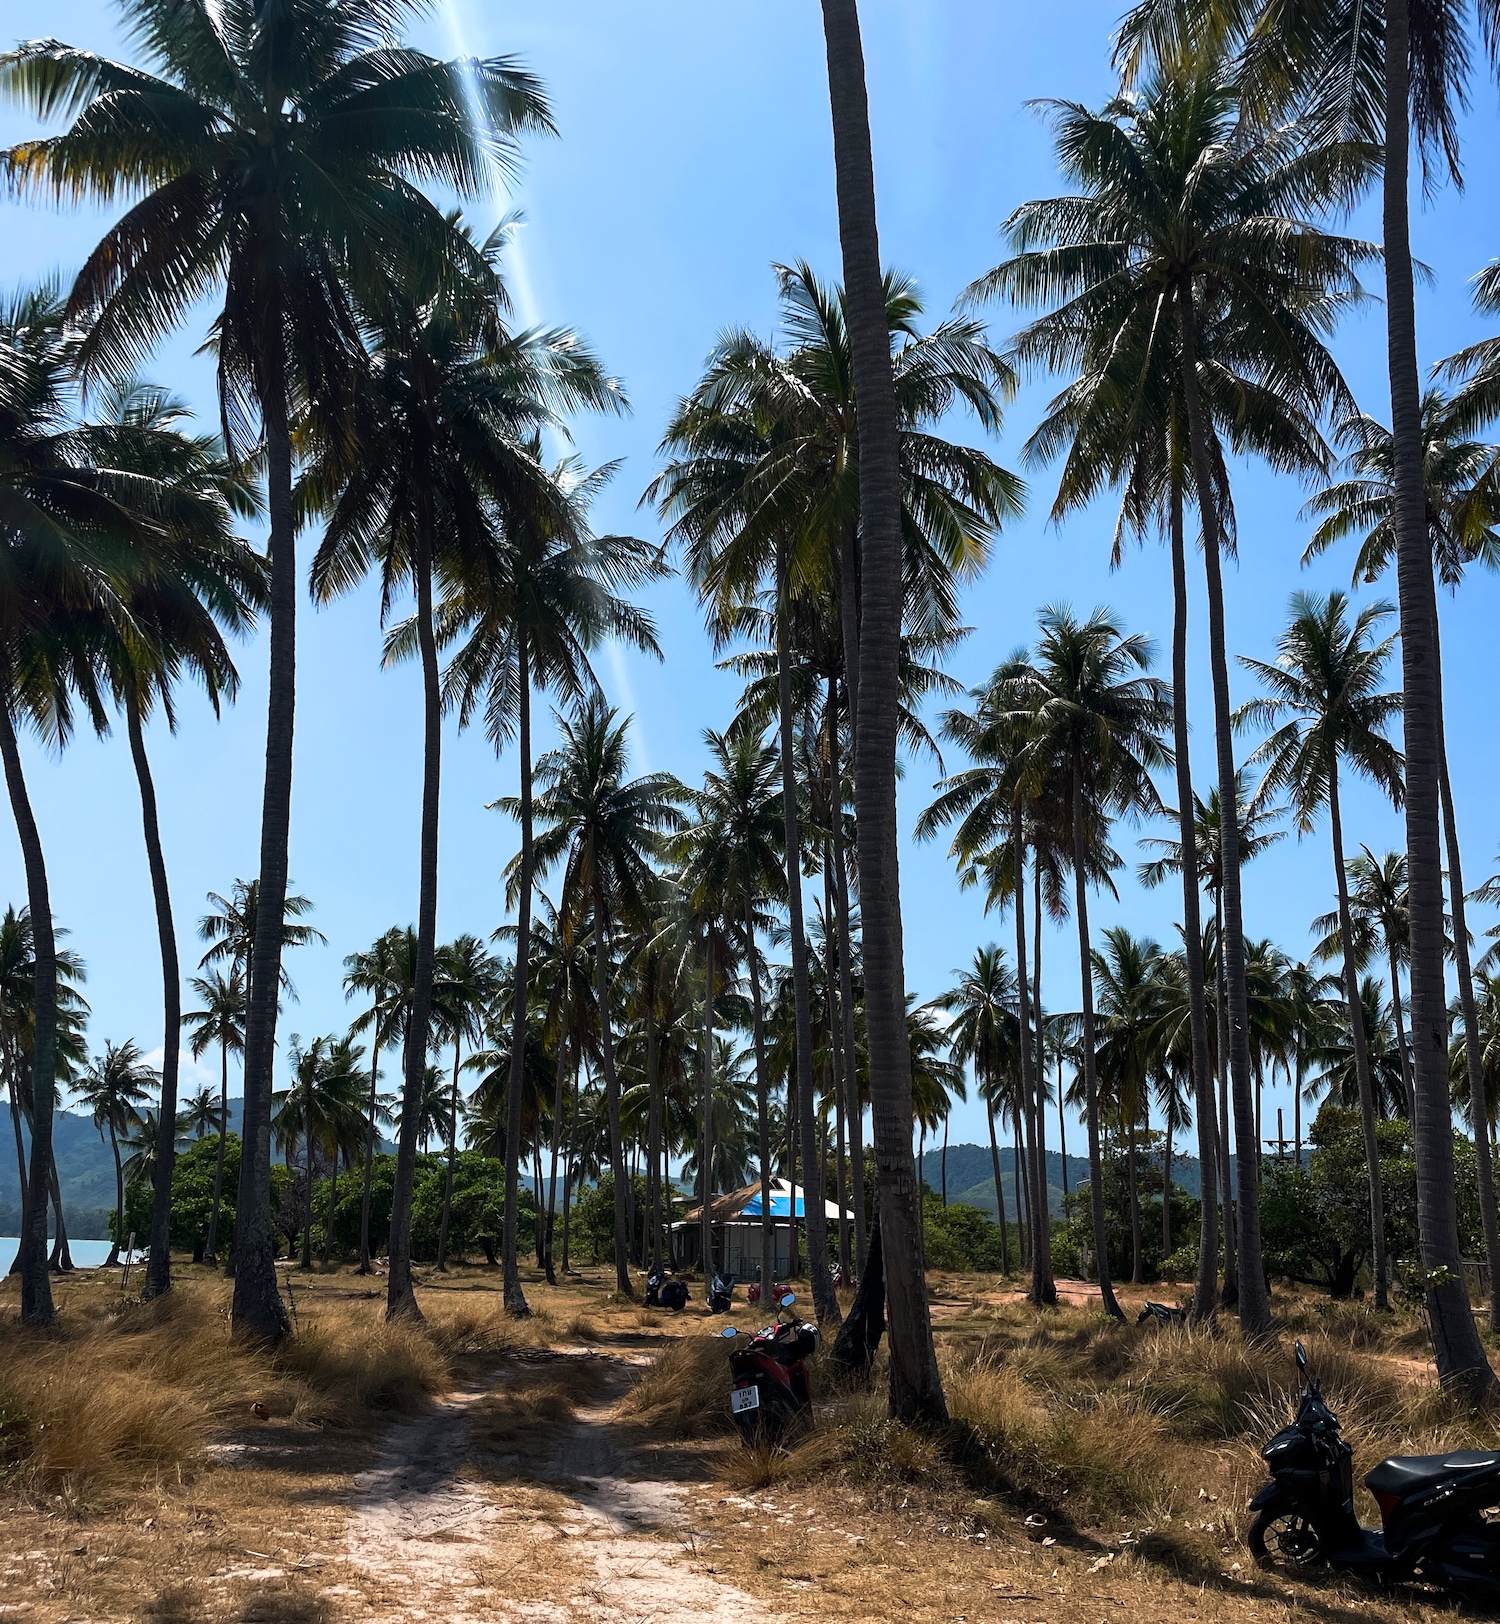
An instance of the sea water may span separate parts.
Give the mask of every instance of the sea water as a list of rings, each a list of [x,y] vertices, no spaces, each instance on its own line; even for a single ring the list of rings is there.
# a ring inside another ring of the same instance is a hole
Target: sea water
[[[98,1240],[74,1240],[70,1238],[69,1245],[73,1262],[77,1267],[84,1268],[98,1267],[104,1263],[110,1251],[111,1242]],[[18,1238],[0,1236],[0,1277],[8,1272],[15,1257],[18,1246]]]

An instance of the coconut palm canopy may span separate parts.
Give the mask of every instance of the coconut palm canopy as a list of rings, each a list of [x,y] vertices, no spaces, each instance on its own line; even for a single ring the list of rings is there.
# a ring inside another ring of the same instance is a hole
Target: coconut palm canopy
[[[1368,1187],[1369,1287],[1421,1279],[1442,1380],[1482,1397],[1489,1368],[1460,1296],[1465,1255],[1500,1264],[1492,1132],[1497,771],[1488,744],[1486,574],[1500,558],[1500,281],[1486,224],[1453,188],[1413,215],[1409,172],[1456,179],[1491,134],[1473,92],[1496,43],[1494,8],[1271,6],[1259,0],[1141,0],[1091,52],[1050,14],[961,2],[954,38],[894,52],[896,15],[829,0],[779,30],[708,7],[650,112],[672,128],[673,207],[646,207],[643,121],[619,89],[661,82],[646,31],[601,16],[611,83],[595,84],[554,8],[480,9],[453,59],[434,53],[428,0],[83,0],[67,41],[25,0],[0,75],[14,120],[0,173],[0,747],[14,837],[0,919],[0,1069],[19,1206],[22,1317],[48,1324],[66,1217],[52,1125],[58,1104],[83,1102],[118,1160],[116,1228],[149,1183],[147,1297],[172,1291],[176,1158],[214,1170],[193,1252],[232,1269],[235,1330],[272,1344],[292,1331],[276,1267],[284,1244],[376,1268],[391,1318],[421,1318],[418,1266],[483,1246],[513,1316],[530,1312],[522,1264],[557,1283],[587,1243],[629,1296],[678,1231],[683,1183],[710,1197],[781,1179],[808,1191],[799,1245],[820,1322],[844,1319],[833,1271],[866,1272],[880,1231],[893,1414],[937,1422],[946,1414],[921,1265],[955,1145],[976,1141],[989,1160],[1002,1270],[1019,1260],[1038,1307],[1057,1299],[1053,1245],[1117,1315],[1116,1277],[1144,1285],[1157,1246],[1193,1266],[1192,1317],[1233,1309],[1247,1337],[1269,1335],[1267,1114],[1290,1112],[1299,1148],[1323,1109],[1357,1115]],[[703,63],[828,76],[828,101],[793,94],[751,146]],[[1424,373],[1413,268],[1430,259],[1457,353]],[[951,95],[870,95],[863,62],[932,63]],[[1002,147],[995,98],[1042,103],[1046,138]],[[1410,1122],[1416,1195],[1386,1205],[1392,1119]],[[883,172],[912,147],[919,110],[932,184],[903,189]],[[801,186],[837,204],[838,250],[807,232]],[[978,60],[1036,72],[964,94]],[[864,1301],[843,1347],[866,1364],[876,1319]],[[1071,1134],[1060,1176],[1074,1207],[1051,1226],[1053,1162]],[[1410,53],[1384,53],[1386,16],[1410,22]],[[1183,1157],[1197,1161],[1192,1226],[1182,1229]]]

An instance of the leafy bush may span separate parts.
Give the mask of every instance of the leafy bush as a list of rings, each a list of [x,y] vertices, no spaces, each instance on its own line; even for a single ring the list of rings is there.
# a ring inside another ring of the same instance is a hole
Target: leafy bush
[[[924,1250],[927,1268],[971,1272],[998,1271],[1002,1266],[1002,1237],[999,1225],[985,1213],[965,1203],[953,1202],[944,1208],[939,1197],[927,1190],[924,1203]],[[1013,1263],[1016,1256],[1016,1237],[1012,1233],[1010,1255]]]

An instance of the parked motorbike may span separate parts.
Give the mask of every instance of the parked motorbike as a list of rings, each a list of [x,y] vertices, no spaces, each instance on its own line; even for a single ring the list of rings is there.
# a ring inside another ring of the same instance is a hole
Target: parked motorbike
[[[723,1314],[731,1311],[733,1291],[735,1283],[733,1277],[714,1273],[709,1280],[707,1300],[710,1312],[714,1314]]]
[[[1302,1390],[1295,1419],[1261,1450],[1272,1478],[1252,1499],[1248,1546],[1258,1562],[1303,1570],[1323,1565],[1363,1575],[1383,1585],[1416,1580],[1437,1586],[1469,1601],[1500,1604],[1500,1451],[1459,1450],[1430,1456],[1389,1457],[1363,1479],[1381,1509],[1382,1529],[1363,1528],[1353,1506],[1352,1448],[1340,1435],[1339,1422],[1322,1397],[1319,1380],[1309,1376],[1305,1349],[1299,1341],[1295,1350]]]
[[[746,1444],[753,1447],[757,1442],[778,1443],[794,1428],[812,1423],[812,1402],[807,1362],[818,1347],[820,1335],[817,1324],[796,1319],[790,1312],[797,1299],[789,1291],[780,1298],[776,1322],[750,1337],[746,1346],[733,1348],[729,1354],[732,1379],[729,1407]],[[731,1341],[740,1334],[732,1325],[720,1334]]]
[[[1163,1325],[1184,1325],[1186,1321],[1186,1313],[1179,1307],[1147,1300],[1137,1318],[1137,1325],[1145,1325],[1148,1321]]]
[[[657,1268],[648,1273],[646,1283],[646,1306],[663,1308],[675,1312],[680,1311],[685,1307],[689,1293],[685,1283],[672,1277],[670,1272],[664,1268]]]
[[[746,1291],[747,1301],[752,1305],[758,1304],[762,1297],[762,1288],[759,1278],[748,1285]],[[771,1301],[776,1302],[787,1292],[788,1287],[780,1283],[773,1283],[771,1294]]]

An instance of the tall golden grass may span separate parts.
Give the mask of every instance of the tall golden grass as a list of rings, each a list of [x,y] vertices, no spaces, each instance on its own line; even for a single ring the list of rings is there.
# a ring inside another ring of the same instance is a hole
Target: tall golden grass
[[[452,1384],[456,1359],[547,1340],[551,1321],[517,1324],[504,1319],[498,1302],[432,1301],[425,1324],[385,1323],[379,1300],[333,1296],[299,1303],[299,1329],[281,1347],[270,1351],[238,1341],[229,1330],[227,1283],[202,1279],[184,1282],[164,1299],[149,1303],[111,1301],[101,1292],[85,1294],[46,1332],[7,1326],[5,1356],[0,1365],[0,1473],[12,1491],[78,1506],[115,1499],[192,1470],[215,1435],[237,1426],[258,1426],[263,1418],[350,1428],[379,1413],[410,1413]]]
[[[1125,1327],[1078,1308],[1037,1313],[1020,1304],[990,1308],[976,1303],[960,1332],[940,1337],[940,1357],[952,1423],[946,1434],[917,1434],[885,1419],[880,1367],[872,1390],[841,1387],[815,1365],[819,1420],[816,1432],[785,1451],[742,1452],[729,1457],[725,1476],[738,1488],[832,1477],[879,1499],[907,1503],[920,1483],[922,1501],[951,1510],[955,1498],[995,1495],[1082,1525],[1129,1519],[1140,1526],[1195,1516],[1206,1502],[1236,1526],[1246,1496],[1262,1476],[1259,1448],[1293,1413],[1298,1382],[1289,1344],[1255,1348],[1225,1330]],[[1333,1313],[1308,1306],[1294,1316],[1312,1362],[1355,1450],[1358,1477],[1388,1454],[1500,1446],[1500,1416],[1476,1416],[1443,1397],[1424,1359],[1421,1324],[1340,1305]],[[627,1404],[673,1436],[705,1435],[728,1430],[723,1351],[707,1338],[670,1343],[643,1375]]]

